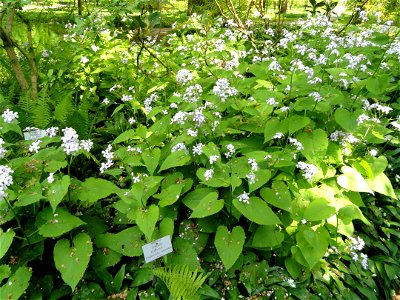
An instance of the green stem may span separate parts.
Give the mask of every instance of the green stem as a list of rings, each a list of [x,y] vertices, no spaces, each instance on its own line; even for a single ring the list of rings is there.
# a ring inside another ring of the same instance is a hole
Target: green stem
[[[17,222],[18,226],[18,227],[21,231],[27,242],[30,247],[31,245],[29,238],[26,234],[22,226],[19,218],[10,202],[5,198],[6,199],[4,199],[12,212]]]

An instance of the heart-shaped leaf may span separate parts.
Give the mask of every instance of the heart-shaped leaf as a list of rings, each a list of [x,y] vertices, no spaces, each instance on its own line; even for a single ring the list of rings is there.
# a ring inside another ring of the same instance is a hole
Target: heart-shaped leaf
[[[22,296],[29,285],[29,281],[32,275],[32,271],[30,271],[28,267],[20,267],[8,280],[4,285],[0,287],[0,299],[18,299]]]
[[[264,188],[260,190],[260,194],[263,199],[268,203],[274,206],[287,211],[291,212],[292,208],[291,201],[291,197],[290,193],[286,184],[282,181],[275,180],[272,184],[272,188]]]
[[[92,242],[89,235],[85,233],[80,233],[74,237],[72,242],[74,246],[70,247],[70,242],[66,239],[59,240],[56,244],[54,248],[54,257],[55,265],[57,269],[61,274],[62,279],[70,286],[73,291],[80,280],[83,276],[89,263],[92,253],[93,249]]]
[[[337,181],[340,186],[347,189],[351,191],[360,192],[367,192],[373,194],[373,192],[367,182],[357,170],[348,166],[343,166],[342,169],[343,174],[338,176]]]
[[[62,179],[63,180],[57,180],[49,186],[48,190],[48,194],[47,197],[53,210],[54,211],[55,211],[58,205],[62,200],[65,196],[67,194],[70,182],[70,178],[68,175],[64,175]]]
[[[336,209],[328,204],[325,200],[321,199],[317,199],[310,203],[310,205],[305,209],[304,216],[303,216],[306,220],[311,221],[315,221],[327,219],[336,213]]]
[[[300,249],[302,255],[307,263],[309,268],[312,269],[317,263],[323,257],[327,250],[329,244],[329,240],[330,236],[326,229],[320,227],[315,231],[310,228],[306,227],[302,227],[296,235],[297,244]]]
[[[13,230],[7,230],[5,233],[0,227],[0,259],[5,255],[12,243],[15,233]]]
[[[108,248],[126,256],[132,257],[136,256],[140,256],[142,253],[142,248],[143,242],[141,238],[142,237],[142,233],[137,225],[126,229],[116,234],[110,233],[100,234],[96,236],[95,241],[96,246],[100,248]]]
[[[108,197],[109,195],[118,192],[118,187],[111,182],[107,180],[99,178],[90,177],[83,182],[80,189],[78,196],[80,200],[89,203],[95,203],[97,200]]]
[[[194,210],[190,217],[191,218],[203,218],[207,216],[212,215],[218,212],[223,208],[224,204],[224,200],[218,200],[218,193],[214,192],[211,192],[201,200]]]
[[[137,210],[135,220],[140,230],[144,233],[147,240],[150,241],[155,228],[156,222],[158,221],[159,215],[159,207],[155,205],[152,205],[148,208],[141,208]]]
[[[257,197],[251,197],[248,204],[241,202],[236,198],[233,200],[233,204],[247,219],[260,225],[270,225],[281,224],[281,222],[277,216],[267,204],[266,202],[261,199]]]
[[[75,216],[64,210],[59,208],[53,213],[50,208],[47,208],[38,214],[36,222],[38,224],[44,224],[39,227],[39,234],[45,237],[56,237],[60,236],[79,226],[85,224],[82,220]]]
[[[142,154],[142,158],[144,162],[146,167],[151,175],[153,175],[156,168],[157,168],[159,161],[161,153],[161,151],[159,148],[155,148],[151,150],[148,149],[144,150]]]
[[[230,269],[234,264],[239,257],[242,251],[245,240],[245,234],[243,229],[240,225],[233,228],[232,232],[228,231],[227,227],[223,226],[219,226],[216,233],[215,240],[215,245],[218,253],[224,265],[226,270]]]

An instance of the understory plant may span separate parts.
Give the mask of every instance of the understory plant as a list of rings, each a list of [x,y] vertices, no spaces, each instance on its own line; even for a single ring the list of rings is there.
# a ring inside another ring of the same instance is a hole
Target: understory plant
[[[86,299],[164,299],[177,294],[182,273],[190,276],[195,295],[205,299],[377,299],[392,297],[399,287],[398,244],[387,240],[398,238],[398,162],[400,119],[399,85],[400,67],[399,29],[389,23],[368,22],[341,32],[325,17],[319,16],[291,24],[278,35],[274,28],[262,28],[251,19],[241,28],[232,20],[193,16],[188,23],[182,24],[160,41],[155,38],[139,39],[107,23],[107,17],[92,17],[69,26],[63,41],[43,58],[63,68],[46,73],[48,90],[44,104],[50,112],[43,127],[30,119],[25,97],[17,104],[1,99],[0,180],[0,270],[1,298]],[[170,236],[174,252],[146,265],[143,257],[142,246],[164,236]],[[69,96],[56,101],[48,95],[64,86],[68,88]],[[57,47],[68,49],[63,55]]]

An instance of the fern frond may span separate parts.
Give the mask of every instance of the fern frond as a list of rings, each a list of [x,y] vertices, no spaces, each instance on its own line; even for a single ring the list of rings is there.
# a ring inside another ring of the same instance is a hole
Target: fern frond
[[[39,94],[37,98],[35,99],[35,103],[34,107],[32,111],[32,116],[33,122],[35,127],[42,128],[46,128],[49,124],[51,120],[52,110],[51,112],[50,102],[50,98],[46,95]]]
[[[177,265],[172,268],[170,267],[164,267],[155,269],[153,273],[161,279],[165,283],[171,294],[175,300],[196,300],[201,298],[198,291],[204,282],[206,278],[206,276],[195,271],[191,271],[187,265]]]
[[[69,117],[73,114],[74,110],[74,104],[71,95],[67,95],[60,100],[62,101],[57,102],[56,105],[55,109],[54,114],[55,119],[63,125],[64,125]]]

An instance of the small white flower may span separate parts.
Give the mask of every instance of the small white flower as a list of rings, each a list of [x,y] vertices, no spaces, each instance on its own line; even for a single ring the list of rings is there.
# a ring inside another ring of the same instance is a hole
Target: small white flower
[[[80,60],[80,63],[87,64],[85,63],[89,62],[89,60],[86,56],[82,56]]]
[[[273,138],[276,139],[280,139],[285,136],[284,135],[282,132],[281,132],[277,132],[274,136]]]
[[[131,125],[135,124],[136,121],[135,120],[133,117],[131,117],[128,119],[128,123]]]
[[[237,195],[237,200],[238,198],[239,202],[243,202],[244,204],[248,204],[251,202],[249,201],[250,197],[249,199],[249,194],[245,192],[244,192],[238,196]]]
[[[87,140],[81,140],[80,145],[80,147],[84,149],[85,151],[90,152],[90,150],[91,150],[93,146],[93,142],[89,139]]]
[[[28,151],[33,153],[37,153],[39,151],[40,147],[41,140],[36,140],[38,141],[34,141],[29,147]]]
[[[18,112],[14,112],[9,109],[7,109],[3,112],[2,117],[5,123],[11,123],[18,118]]]
[[[308,164],[304,162],[298,162],[296,166],[303,171],[303,177],[308,180],[310,181],[318,172],[318,168],[312,164]]]
[[[252,170],[250,173],[246,175],[247,180],[248,178],[249,184],[254,184],[256,181],[256,176],[253,172]]]
[[[176,76],[176,80],[178,84],[183,85],[189,83],[193,78],[193,76],[190,71],[186,69],[183,69],[178,71]]]
[[[258,164],[255,159],[250,158],[248,159],[248,163],[250,166],[252,171],[256,172],[257,170],[258,172]]]
[[[50,173],[48,177],[47,178],[48,183],[50,184],[54,182],[55,181],[54,174],[55,173]]]
[[[92,45],[91,48],[94,52],[97,52],[100,48],[98,46],[94,45]]]
[[[188,152],[188,151],[184,143],[178,143],[172,147],[171,152],[182,151]]]
[[[196,144],[198,145],[193,146],[193,149],[192,147],[193,154],[197,155],[201,155],[203,152],[202,148],[204,147],[204,144],[200,143]]]
[[[236,151],[233,145],[232,144],[228,144],[226,147],[228,151],[229,152],[225,153],[225,156],[228,158],[230,158],[235,152]]]
[[[214,173],[214,169],[212,168],[209,169],[204,172],[204,175],[206,181],[207,181],[213,177]]]
[[[211,155],[209,158],[209,162],[211,165],[219,159],[219,156],[217,155]]]

